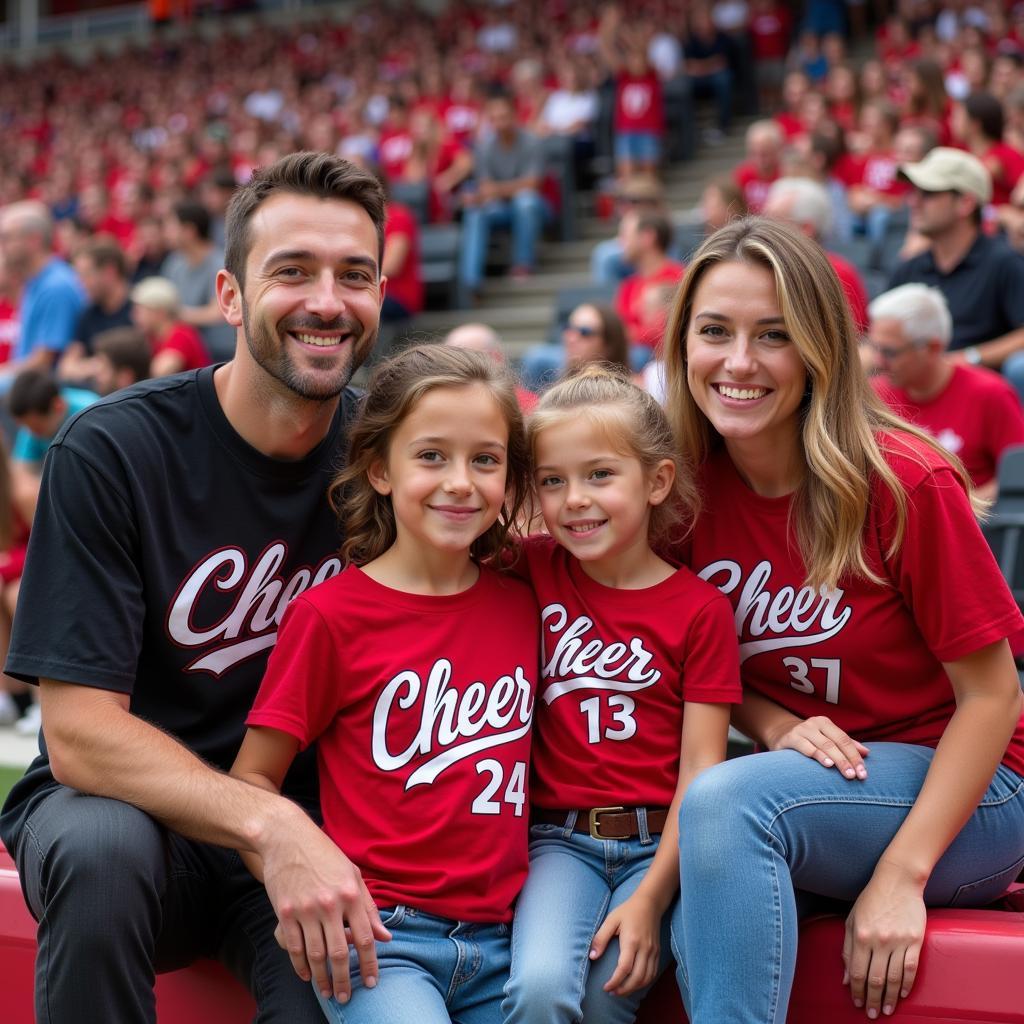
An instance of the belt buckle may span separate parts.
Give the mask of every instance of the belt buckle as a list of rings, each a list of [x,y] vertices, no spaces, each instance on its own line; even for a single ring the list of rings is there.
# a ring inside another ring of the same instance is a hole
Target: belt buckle
[[[603,807],[593,808],[589,810],[589,833],[592,838],[604,840],[607,838],[600,834],[597,816],[607,812],[625,812],[626,809],[622,806],[611,806],[609,807]]]

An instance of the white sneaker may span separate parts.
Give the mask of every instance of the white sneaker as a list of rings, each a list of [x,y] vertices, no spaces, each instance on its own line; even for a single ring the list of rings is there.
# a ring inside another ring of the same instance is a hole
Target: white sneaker
[[[32,703],[23,716],[15,723],[14,728],[19,735],[26,736],[34,736],[38,734],[41,726],[41,709],[39,703]]]
[[[14,724],[18,719],[20,714],[18,706],[11,695],[8,692],[0,690],[0,726],[9,726]]]

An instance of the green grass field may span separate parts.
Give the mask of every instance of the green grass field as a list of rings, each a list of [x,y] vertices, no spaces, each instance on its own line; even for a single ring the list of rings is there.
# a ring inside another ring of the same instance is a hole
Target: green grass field
[[[7,767],[0,766],[0,804],[5,799],[10,789],[14,784],[23,774],[23,768]]]

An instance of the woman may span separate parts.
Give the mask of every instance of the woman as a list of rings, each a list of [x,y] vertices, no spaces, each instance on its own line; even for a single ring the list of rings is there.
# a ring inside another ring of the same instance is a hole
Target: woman
[[[629,343],[624,323],[616,311],[608,306],[584,302],[573,309],[562,332],[561,346],[547,343],[533,348],[526,353],[521,366],[523,384],[533,392],[540,392],[562,373],[574,373],[590,362],[605,362],[630,373]]]
[[[882,409],[859,369],[855,332],[838,282],[821,249],[784,225],[753,218],[722,228],[697,253],[675,299],[667,331],[668,404],[685,453],[697,463],[704,502],[689,542],[691,567],[730,596],[736,607],[745,698],[733,721],[767,750],[711,769],[689,790],[681,812],[682,962],[693,1024],[784,1021],[796,959],[798,893],[851,900],[843,954],[852,1000],[872,1017],[892,1012],[913,986],[925,928],[925,905],[980,905],[998,896],[1024,865],[1024,731],[1019,683],[1006,640],[1023,623],[978,529],[963,468],[931,440]]]

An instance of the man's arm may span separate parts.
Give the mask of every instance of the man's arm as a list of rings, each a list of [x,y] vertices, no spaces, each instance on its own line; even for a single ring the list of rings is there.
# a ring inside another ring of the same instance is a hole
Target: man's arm
[[[999,337],[969,348],[976,350],[982,365],[994,368],[999,368],[1009,355],[1024,348],[1024,326],[1013,330]],[[949,353],[948,358],[955,362],[967,362],[966,354],[970,349],[961,349]]]
[[[169,734],[131,714],[127,694],[43,678],[40,682],[43,727],[54,777],[65,785],[87,793],[114,798],[138,807],[169,828],[189,838],[249,852],[261,860],[264,885],[280,922],[296,972],[306,980],[314,976],[325,986],[324,961],[332,953],[321,937],[343,935],[347,923],[357,940],[363,965],[374,972],[372,935],[382,931],[379,918],[369,912],[359,871],[299,807],[283,797],[230,776],[209,766]]]

